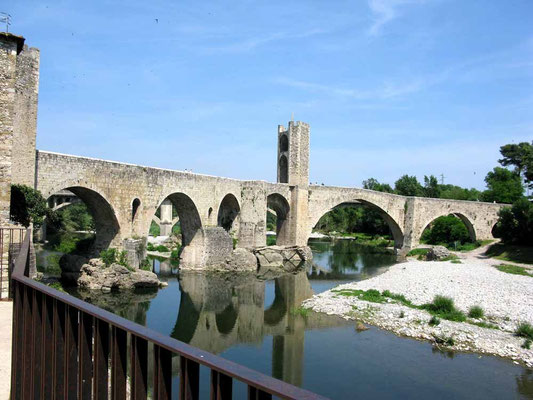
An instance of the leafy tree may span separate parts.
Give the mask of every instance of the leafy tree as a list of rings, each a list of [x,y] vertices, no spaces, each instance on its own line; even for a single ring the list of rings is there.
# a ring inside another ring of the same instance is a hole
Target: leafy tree
[[[475,188],[469,189],[463,188],[459,186],[447,184],[448,185],[440,185],[440,198],[446,199],[461,200],[478,201],[481,197],[481,192]]]
[[[365,189],[383,192],[391,193],[395,192],[394,191],[390,185],[385,183],[385,184],[380,183],[374,178],[370,178],[368,179],[363,181],[363,188]]]
[[[32,222],[35,228],[37,228],[41,226],[45,217],[49,214],[51,218],[55,219],[54,213],[48,208],[46,200],[38,190],[25,185],[13,184],[11,188],[10,219],[26,227],[28,227]]]
[[[499,217],[495,230],[496,236],[501,237],[503,242],[508,243],[530,245],[533,243],[533,204],[524,198],[520,198],[514,203],[512,207],[506,207],[500,210]]]
[[[519,199],[523,196],[524,189],[519,175],[505,168],[497,167],[488,173],[485,179],[488,189],[482,193],[482,198],[484,201],[501,203],[512,203]]]
[[[424,176],[424,186],[423,190],[425,198],[426,197],[435,198],[439,198],[441,190],[440,186],[436,177],[432,175],[428,176]]]
[[[404,175],[395,182],[395,192],[400,195],[409,196],[423,196],[423,188],[420,184],[415,176]]]
[[[507,166],[515,166],[515,171],[520,177],[524,171],[528,169],[533,169],[533,145],[527,142],[523,142],[518,144],[508,144],[500,147],[500,152],[503,158],[497,161],[502,165],[506,167]]]
[[[470,236],[467,228],[463,222],[458,218],[452,215],[444,216],[435,219],[432,225],[429,229],[426,229],[422,237],[422,240],[430,244],[452,244],[457,241],[462,244],[466,242],[470,241]]]
[[[66,207],[58,211],[58,213],[60,216],[62,229],[68,231],[87,231],[94,230],[94,222],[92,217],[86,206],[83,202],[77,202]]]

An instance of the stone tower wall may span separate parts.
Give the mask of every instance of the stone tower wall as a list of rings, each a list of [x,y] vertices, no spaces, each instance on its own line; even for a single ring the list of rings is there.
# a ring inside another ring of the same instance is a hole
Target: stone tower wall
[[[40,56],[39,49],[24,47],[23,51],[17,56],[16,67],[15,101],[14,108],[13,154],[12,163],[12,183],[24,184],[34,188],[35,182],[36,138],[37,120],[38,87],[39,83],[39,60]]]
[[[15,119],[16,77],[17,55],[21,52],[24,41],[24,38],[14,35],[6,33],[0,33],[0,224],[6,224],[9,220],[10,196],[10,187],[12,182],[13,140]]]
[[[310,139],[310,128],[307,123],[290,121],[286,130],[282,125],[278,125],[278,155],[277,164],[278,170],[278,183],[289,183],[290,185],[309,186],[309,161]],[[287,160],[287,181],[284,181],[283,165],[281,160],[284,156]],[[281,145],[282,141],[282,137],[287,137],[288,143],[288,148],[285,152]]]

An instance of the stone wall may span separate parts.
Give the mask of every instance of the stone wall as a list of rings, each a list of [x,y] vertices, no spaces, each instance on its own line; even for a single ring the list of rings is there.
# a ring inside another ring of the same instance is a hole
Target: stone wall
[[[24,38],[6,33],[0,33],[0,224],[6,224],[9,220],[10,196],[10,188],[12,181],[12,168],[13,156],[12,151],[15,114],[15,96],[17,56],[21,52]]]
[[[34,48],[29,48],[25,45],[23,51],[17,56],[16,66],[15,107],[13,144],[12,177],[13,183],[24,184],[33,187],[35,182],[35,160],[37,117],[38,90],[39,82],[39,50]]]

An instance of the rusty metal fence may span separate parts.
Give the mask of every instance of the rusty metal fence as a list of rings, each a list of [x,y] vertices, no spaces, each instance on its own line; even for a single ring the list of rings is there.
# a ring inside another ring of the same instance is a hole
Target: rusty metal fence
[[[16,255],[20,252],[20,248],[24,239],[26,228],[10,227],[0,227],[0,300],[8,300],[10,297],[10,277]]]
[[[323,397],[252,370],[149,329],[28,278],[31,234],[27,233],[12,275],[13,295],[13,335],[11,399],[108,399],[146,399],[149,393],[152,399],[172,399],[173,357],[179,358],[179,369],[177,390],[180,399],[198,399],[200,392],[200,365],[210,368],[210,399],[231,399],[233,395],[233,380],[239,381],[247,385],[247,399],[271,399],[273,395],[285,399],[323,399]],[[153,369],[150,387],[148,379],[148,365],[151,360]]]

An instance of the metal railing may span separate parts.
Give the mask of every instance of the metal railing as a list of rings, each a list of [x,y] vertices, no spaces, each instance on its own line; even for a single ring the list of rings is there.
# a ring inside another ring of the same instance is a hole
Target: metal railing
[[[7,300],[11,298],[10,281],[11,272],[13,265],[13,261],[10,257],[16,254],[22,244],[26,230],[26,228],[20,227],[0,227],[0,300]]]
[[[323,399],[323,397],[252,370],[149,329],[28,278],[31,234],[27,233],[12,275],[14,290],[11,399],[108,399],[125,399],[129,391],[131,399],[146,399],[148,392],[148,364],[149,346],[153,355],[153,375],[151,399],[170,399],[172,395],[172,356],[179,356],[179,399],[198,399],[200,391],[200,364],[210,369],[210,399],[231,399],[233,392],[233,379],[247,384],[248,399],[271,399],[272,395],[287,399]]]

